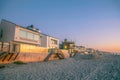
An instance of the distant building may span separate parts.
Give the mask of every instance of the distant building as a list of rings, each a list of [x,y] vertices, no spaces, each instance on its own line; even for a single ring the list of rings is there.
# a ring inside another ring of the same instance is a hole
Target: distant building
[[[59,48],[59,39],[53,37],[45,34],[41,34],[41,45],[42,47],[51,48]]]
[[[68,39],[63,39],[65,40],[60,44],[60,48],[63,49],[68,49],[66,50],[70,49],[74,49],[75,47],[75,43],[71,41],[66,40]]]
[[[86,50],[85,46],[75,46],[75,50],[79,53],[85,53],[86,51]]]
[[[91,48],[87,48],[87,52],[90,53],[95,53],[97,51],[95,49]]]

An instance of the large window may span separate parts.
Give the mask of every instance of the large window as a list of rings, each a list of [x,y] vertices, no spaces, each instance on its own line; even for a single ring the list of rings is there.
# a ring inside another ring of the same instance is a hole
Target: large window
[[[20,30],[19,36],[22,38],[24,38],[34,40],[40,40],[40,36],[36,34],[32,33],[29,32],[24,30]]]
[[[27,32],[27,38],[30,39],[34,39],[34,34],[29,32]]]
[[[27,34],[26,31],[22,30],[20,30],[19,36],[23,38],[26,38]]]
[[[57,46],[57,43],[58,45],[57,40],[51,39],[52,44],[56,44]]]
[[[40,36],[39,38],[39,35],[34,35],[34,40],[39,40]]]

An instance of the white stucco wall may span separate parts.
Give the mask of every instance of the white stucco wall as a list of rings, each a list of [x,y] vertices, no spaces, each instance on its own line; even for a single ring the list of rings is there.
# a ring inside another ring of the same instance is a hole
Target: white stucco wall
[[[51,48],[59,48],[59,39],[46,35],[42,34],[41,41],[41,45],[42,47]],[[57,40],[57,44],[52,44],[52,43],[51,39],[56,40]]]
[[[51,37],[52,36],[47,36],[48,38],[49,43],[48,41],[49,44],[48,45],[49,48],[59,48],[59,39]],[[51,39],[58,41],[57,42],[57,44],[52,44],[52,40]]]
[[[2,20],[0,26],[0,33],[2,29],[3,30],[3,34],[1,38],[0,37],[0,41],[5,42],[9,42],[14,40],[15,28],[15,24],[13,24],[4,20]]]

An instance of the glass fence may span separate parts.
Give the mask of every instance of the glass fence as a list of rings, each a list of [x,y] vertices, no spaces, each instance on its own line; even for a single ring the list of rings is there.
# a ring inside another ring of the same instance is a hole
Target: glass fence
[[[48,53],[48,49],[46,48],[45,48],[38,46],[26,44],[20,44],[20,52],[23,53]]]
[[[17,52],[24,53],[48,53],[48,49],[46,48],[45,48],[38,46],[29,44],[17,43],[10,43],[0,42],[0,51],[4,52],[17,53]]]

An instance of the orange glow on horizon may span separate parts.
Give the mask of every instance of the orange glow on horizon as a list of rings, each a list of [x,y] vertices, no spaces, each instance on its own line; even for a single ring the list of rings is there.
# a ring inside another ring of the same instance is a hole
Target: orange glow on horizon
[[[99,47],[96,47],[96,49],[103,51],[111,52],[115,52],[120,53],[120,45],[118,46],[105,46],[101,47],[103,46]]]

